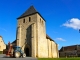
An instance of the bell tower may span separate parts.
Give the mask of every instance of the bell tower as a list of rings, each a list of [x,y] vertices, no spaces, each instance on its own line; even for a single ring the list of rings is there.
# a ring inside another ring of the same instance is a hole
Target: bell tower
[[[43,51],[44,52],[47,53],[47,50],[46,52],[47,49],[47,43],[46,36],[45,21],[44,19],[38,11],[37,13],[37,11],[33,6],[29,6],[31,7],[26,11],[18,18],[16,19],[18,19],[17,32],[17,39],[16,37],[17,42],[17,46],[19,46],[23,48],[21,49],[25,51],[24,52],[28,55],[34,57],[48,56],[46,55],[48,54],[44,55]],[[27,54],[26,49],[30,52]],[[43,46],[42,43],[45,42],[45,43]],[[43,52],[41,52],[42,50]]]

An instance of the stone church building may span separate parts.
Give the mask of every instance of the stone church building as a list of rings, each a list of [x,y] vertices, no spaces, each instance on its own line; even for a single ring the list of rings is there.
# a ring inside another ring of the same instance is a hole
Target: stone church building
[[[43,57],[46,58],[44,57],[49,58],[58,58],[59,57],[58,53],[59,55],[58,50],[58,44],[53,40],[46,34],[46,27],[45,29],[46,25],[46,21],[45,20],[37,10],[32,6],[30,6],[30,8],[26,11],[19,17],[17,19],[18,22],[16,35],[16,39],[13,43],[13,45],[15,41],[17,45],[18,46],[22,47],[22,49],[26,54],[26,56],[36,57],[34,58],[38,57],[42,57],[41,58]]]

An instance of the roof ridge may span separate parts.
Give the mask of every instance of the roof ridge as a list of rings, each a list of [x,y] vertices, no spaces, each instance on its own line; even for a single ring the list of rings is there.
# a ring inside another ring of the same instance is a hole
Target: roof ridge
[[[77,46],[77,44],[75,45],[73,45],[63,46],[61,47],[66,47]],[[78,45],[79,45],[80,44],[78,44]]]
[[[29,7],[18,19],[24,17],[32,14],[37,13],[37,11],[34,7],[33,5]]]

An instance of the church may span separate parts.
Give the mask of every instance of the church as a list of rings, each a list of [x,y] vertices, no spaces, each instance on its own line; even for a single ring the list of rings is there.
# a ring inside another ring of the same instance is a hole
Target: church
[[[36,58],[38,57],[39,58],[58,58],[59,56],[58,48],[58,44],[53,40],[46,34],[46,30],[45,25],[46,27],[46,21],[41,15],[34,7],[35,6],[31,6],[27,9],[28,10],[24,12],[21,16],[17,18],[18,24],[17,24],[16,39],[12,44],[16,44],[18,46],[22,47],[22,49],[26,54],[26,56],[28,56]]]

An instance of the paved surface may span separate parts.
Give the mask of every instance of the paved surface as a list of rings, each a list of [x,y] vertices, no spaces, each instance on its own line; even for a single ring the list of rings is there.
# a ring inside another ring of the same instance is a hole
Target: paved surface
[[[6,55],[0,54],[0,60],[37,60],[37,58],[28,57],[22,58],[8,58],[4,56]]]

